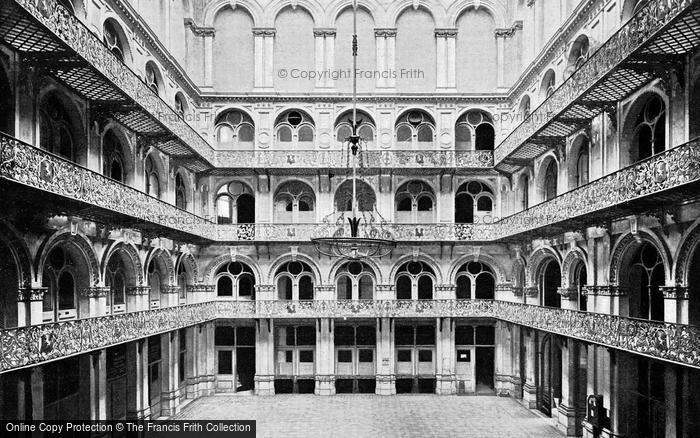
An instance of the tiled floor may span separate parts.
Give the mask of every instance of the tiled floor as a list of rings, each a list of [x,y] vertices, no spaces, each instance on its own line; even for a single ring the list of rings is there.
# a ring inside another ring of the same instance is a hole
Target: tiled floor
[[[446,396],[424,395],[383,396],[369,395],[339,395],[328,397],[309,395],[280,395],[268,397],[224,395],[217,395],[192,402],[174,419],[231,420],[257,420],[257,437],[482,437],[514,438],[521,437],[543,438],[563,436],[551,424],[551,420],[543,418],[529,411],[512,399],[493,396]]]

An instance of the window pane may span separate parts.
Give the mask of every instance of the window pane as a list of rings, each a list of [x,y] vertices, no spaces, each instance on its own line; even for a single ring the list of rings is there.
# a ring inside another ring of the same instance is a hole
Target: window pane
[[[375,327],[371,326],[358,326],[357,329],[357,345],[376,345],[376,331]]]
[[[476,326],[476,344],[481,345],[495,345],[495,338],[494,327],[490,326]]]
[[[432,278],[426,275],[424,275],[419,278],[418,283],[418,299],[433,299],[433,283]]]
[[[412,134],[411,129],[407,126],[400,126],[397,130],[397,141],[400,142],[406,142],[411,141]]]
[[[235,328],[227,326],[220,326],[215,328],[215,345],[220,346],[235,346]]]
[[[58,303],[59,310],[71,309],[75,308],[74,299],[75,293],[75,289],[74,280],[72,275],[66,272],[61,274],[59,280]]]
[[[232,350],[219,350],[218,353],[218,374],[233,374],[232,359]]]
[[[292,281],[290,277],[284,276],[279,278],[277,286],[278,290],[278,299],[283,300],[292,300]]]
[[[416,326],[416,345],[435,345],[435,326]]]
[[[456,287],[456,299],[471,299],[471,281],[469,277],[463,275],[457,278]]]
[[[471,360],[470,355],[471,357],[471,351],[469,350],[458,350],[457,353],[457,362],[470,362]]]
[[[455,345],[474,345],[474,330],[472,326],[457,326],[455,329]]]
[[[312,279],[308,276],[303,276],[299,281],[299,300],[313,300],[314,294],[314,287]]]
[[[433,131],[432,127],[425,125],[418,128],[418,134],[417,138],[419,142],[432,142],[433,140]]]
[[[231,278],[227,276],[221,276],[217,281],[217,296],[233,296],[233,287]]]
[[[240,346],[255,346],[255,331],[253,327],[239,327],[236,329],[237,345]]]
[[[298,141],[301,142],[312,142],[313,140],[313,129],[308,126],[304,126],[299,129],[298,134]]]
[[[411,362],[412,360],[412,350],[398,350],[397,353],[397,361],[400,362]]]
[[[397,346],[414,345],[414,326],[403,326],[397,325],[395,328],[395,343]]]
[[[313,350],[300,350],[299,353],[299,362],[302,363],[313,363],[314,361],[314,357],[313,359],[314,354]]]
[[[402,300],[407,300],[412,298],[412,282],[410,277],[406,276],[402,276],[397,279],[396,287],[397,299]]]
[[[335,345],[340,346],[344,346],[355,345],[355,340],[354,327],[350,326],[337,326],[335,328],[334,335]]]
[[[292,142],[292,137],[291,130],[288,126],[283,126],[278,129],[278,141],[281,142]]]
[[[430,350],[419,350],[418,354],[418,358],[419,362],[432,362],[432,351]]]
[[[374,350],[368,349],[363,349],[359,350],[359,362],[364,363],[372,363],[374,360]]]
[[[254,139],[254,132],[253,128],[249,125],[242,125],[239,129],[238,134],[238,138],[240,142],[252,142]]]
[[[338,279],[337,284],[337,299],[342,300],[347,300],[352,299],[352,285],[351,280],[348,276],[343,276]]]
[[[338,350],[338,362],[344,363],[348,363],[352,362],[352,351],[350,350]]]
[[[316,345],[316,330],[314,326],[303,326],[301,327],[297,327],[297,345],[301,346],[304,345]]]
[[[254,287],[255,281],[251,275],[241,275],[238,280],[238,293],[239,297],[253,298],[254,293]]]
[[[363,300],[368,299],[373,299],[373,280],[369,275],[365,275],[360,278],[359,285],[359,299]]]

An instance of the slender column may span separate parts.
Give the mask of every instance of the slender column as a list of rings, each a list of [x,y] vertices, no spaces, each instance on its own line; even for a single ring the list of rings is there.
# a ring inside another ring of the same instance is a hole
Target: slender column
[[[274,61],[273,57],[274,53],[274,39],[276,32],[275,28],[253,28],[254,41],[255,47],[254,61],[255,67],[255,74],[254,85],[256,89],[272,89],[274,85],[274,77],[273,75]]]
[[[316,360],[315,391],[316,395],[335,395],[334,346],[334,321],[328,318],[321,318],[316,320],[316,328],[317,332],[316,341]]]
[[[255,395],[274,395],[275,391],[274,386],[274,328],[272,319],[260,319],[256,321],[256,360]]]
[[[579,356],[577,344],[573,340],[569,339],[563,347],[561,351],[562,371],[561,381],[562,385],[562,398],[560,404],[557,409],[558,428],[564,432],[568,436],[577,436],[577,401],[578,369]]]
[[[395,79],[392,73],[396,71],[395,62],[395,52],[396,28],[376,28],[375,33],[377,52],[377,69],[383,73],[377,80],[377,88],[395,88]]]
[[[495,368],[495,379],[496,391],[499,396],[515,396],[516,392],[514,389],[514,380],[516,377],[513,365],[513,360],[512,356],[513,350],[512,346],[513,342],[513,331],[517,327],[501,321],[497,321],[496,326]]]
[[[90,415],[92,420],[107,420],[106,405],[106,348],[98,351],[94,352],[89,355],[90,365],[89,386],[90,384]]]
[[[187,357],[186,364],[187,369],[186,376],[186,390],[188,399],[195,399],[200,397],[199,388],[200,373],[199,368],[198,358],[200,350],[199,339],[197,335],[198,327],[186,328]]]
[[[666,364],[664,367],[664,383],[665,427],[665,436],[670,437],[678,436],[677,425],[678,410],[679,410],[678,402],[681,398],[677,397],[678,385],[678,377],[679,379],[678,369],[673,366]]]
[[[106,309],[107,295],[110,291],[109,287],[90,287],[81,290],[81,296],[87,301],[89,314],[90,317],[102,316],[106,314]]]
[[[162,373],[161,380],[161,416],[171,416],[179,413],[179,402],[180,394],[178,382],[179,375],[178,360],[179,332],[176,330],[161,335],[161,350],[162,354],[161,369]]]
[[[500,88],[505,86],[505,39],[508,35],[507,32],[503,32],[501,29],[497,29],[495,35],[497,46],[497,87]]]
[[[35,366],[30,369],[31,398],[32,420],[36,421],[44,419],[44,375],[42,366]]]
[[[141,382],[140,386],[141,390],[139,394],[141,398],[142,414],[143,419],[151,419],[150,402],[150,395],[149,391],[150,387],[149,377],[149,361],[148,340],[145,339],[137,342],[139,342],[140,355],[139,353],[138,357],[140,360],[140,366],[142,371],[140,375]]]
[[[455,89],[455,78],[456,74],[455,69],[455,58],[457,29],[447,28],[443,29],[435,29],[436,42],[437,48],[437,89]]]
[[[436,393],[440,395],[451,395],[456,393],[455,359],[454,326],[452,318],[437,318],[437,336],[436,355],[437,363],[436,386]]]
[[[204,51],[204,72],[203,77],[204,87],[213,87],[213,41],[215,33],[213,29],[202,34]]]
[[[334,63],[334,45],[336,33],[335,29],[318,28],[314,29],[315,45],[315,61],[316,71],[319,73],[316,77],[315,88],[326,88],[333,87],[333,81],[330,76]]]
[[[688,288],[681,286],[666,286],[661,288],[664,298],[664,318],[665,322],[687,324]]]
[[[216,381],[216,356],[214,340],[215,330],[215,323],[212,322],[205,324],[207,341],[206,346],[203,353],[206,357],[206,381],[207,395],[213,395],[215,391]]]
[[[43,301],[45,294],[49,292],[47,287],[31,287],[19,289],[17,298],[18,312],[18,326],[37,325],[43,323]]]
[[[379,395],[396,395],[396,378],[394,364],[395,364],[394,343],[394,327],[392,318],[377,318],[377,364],[376,387],[375,392]]]
[[[146,371],[143,367],[143,362],[142,357],[144,353],[144,340],[139,340],[127,344],[126,350],[127,372],[127,419],[140,419],[145,418],[145,409],[148,405],[144,405],[144,398],[143,394],[147,387],[144,387],[144,380],[143,375]]]
[[[535,376],[536,368],[536,351],[535,332],[531,330],[526,330],[523,334],[523,338],[526,345],[526,364],[525,381],[523,385],[523,402],[528,408],[533,409],[537,407],[537,392]]]

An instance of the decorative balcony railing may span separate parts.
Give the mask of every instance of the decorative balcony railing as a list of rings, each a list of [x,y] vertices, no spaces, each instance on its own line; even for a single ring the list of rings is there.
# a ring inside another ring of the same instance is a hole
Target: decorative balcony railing
[[[700,41],[698,31],[697,0],[651,0],[601,46],[580,67],[519,125],[507,136],[495,150],[494,159],[496,166],[506,168],[501,163],[510,156],[517,158],[533,158],[542,152],[541,142],[547,148],[547,140],[571,134],[585,124],[593,117],[627,96],[644,83],[654,78],[653,70],[643,66],[645,62],[654,63],[663,62],[663,55],[682,55],[694,49]]]
[[[0,6],[0,36],[20,51],[31,53],[51,51],[60,56],[62,61],[46,63],[45,67],[62,81],[94,102],[95,108],[110,111],[109,105],[119,106],[113,116],[137,133],[151,138],[154,143],[159,144],[171,154],[189,156],[193,151],[209,163],[213,162],[213,148],[176,112],[164,101],[137,75],[115,56],[101,40],[77,18],[55,0],[6,0]],[[26,20],[28,14],[39,26]],[[66,46],[70,51],[63,50]]]
[[[644,160],[547,201],[496,222],[497,232],[497,239],[522,233],[569,220],[574,220],[588,214],[595,213],[643,198],[649,199],[654,196],[671,189],[677,190],[686,185],[700,181],[700,138],[699,138]]]
[[[217,319],[262,318],[296,319],[301,318],[418,318],[422,317],[491,318],[608,347],[700,369],[700,327],[643,320],[596,313],[582,312],[500,301],[480,300],[367,300],[354,301],[334,300],[319,301],[219,301],[116,315],[0,330],[0,372],[33,365],[55,359],[83,353]]]
[[[308,241],[313,238],[322,237],[331,237],[339,229],[335,224],[313,223],[306,224],[240,224],[218,225],[216,229],[216,240],[220,242],[239,242],[243,241],[276,242],[292,241],[297,242]],[[414,242],[471,241],[483,242],[493,240],[496,233],[494,225],[490,224],[402,224],[388,223],[383,225],[383,230],[388,231],[396,242]],[[369,235],[362,230],[367,226],[362,224],[359,229],[360,235]],[[350,228],[346,225],[345,235],[350,235]]]
[[[101,208],[108,212],[119,213],[145,225],[152,224],[168,229],[180,234],[184,233],[202,239],[208,239],[214,235],[215,224],[202,218],[86,168],[41,149],[39,149],[0,133],[0,177],[27,186],[87,204],[93,215],[98,214],[93,207]],[[109,217],[116,222],[116,218],[107,214],[102,214]]]
[[[290,150],[220,151],[215,152],[215,165],[220,168],[263,168],[268,169],[307,168],[346,168],[348,164],[347,152],[336,149],[332,150],[306,150],[294,151]],[[362,166],[370,168],[453,168],[457,169],[474,168],[491,168],[493,164],[493,151],[455,151],[433,150],[371,150],[362,153]]]

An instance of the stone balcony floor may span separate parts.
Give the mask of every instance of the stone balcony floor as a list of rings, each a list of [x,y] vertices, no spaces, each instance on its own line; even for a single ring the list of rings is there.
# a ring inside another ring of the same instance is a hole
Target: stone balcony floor
[[[185,420],[257,420],[257,437],[464,437],[543,438],[564,436],[552,425],[552,421],[530,411],[512,399],[493,396],[452,396],[418,395],[382,396],[370,395],[340,395],[325,397],[310,395],[279,395],[268,397],[233,395],[217,395],[196,400],[189,404],[172,419]]]

